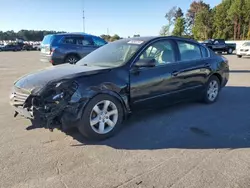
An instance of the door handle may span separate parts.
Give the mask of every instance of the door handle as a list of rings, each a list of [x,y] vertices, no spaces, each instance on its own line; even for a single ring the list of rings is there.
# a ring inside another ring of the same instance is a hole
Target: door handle
[[[172,72],[172,76],[179,76],[177,75],[181,72],[177,71],[173,71],[175,72]]]

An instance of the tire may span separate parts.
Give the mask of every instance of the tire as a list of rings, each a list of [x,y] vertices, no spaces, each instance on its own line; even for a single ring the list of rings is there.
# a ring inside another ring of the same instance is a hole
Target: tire
[[[220,89],[220,82],[217,76],[211,76],[206,85],[204,94],[203,95],[203,102],[205,102],[207,104],[211,104],[217,101],[219,95]],[[212,86],[214,86],[214,90],[212,90]],[[214,97],[211,96],[213,95]]]
[[[123,110],[122,105],[119,100],[109,95],[105,94],[100,94],[95,97],[89,101],[89,102],[83,111],[81,119],[79,122],[78,127],[79,132],[85,137],[90,140],[94,140],[97,141],[106,139],[111,137],[117,133],[121,128],[124,115],[124,111]],[[109,112],[113,112],[112,115],[108,115],[102,114],[105,107],[105,104],[109,104],[109,105],[106,111]],[[112,121],[114,125],[110,126],[109,126]],[[98,116],[97,110],[98,111],[100,111]],[[92,127],[91,124],[91,119],[92,121]],[[102,125],[103,123],[104,127]]]
[[[74,55],[70,55],[66,57],[64,63],[77,64],[75,63],[81,59],[77,56],[75,55]]]
[[[238,58],[242,58],[242,55],[237,55]]]
[[[233,53],[233,49],[231,48],[229,48],[227,52],[227,54],[232,54]]]

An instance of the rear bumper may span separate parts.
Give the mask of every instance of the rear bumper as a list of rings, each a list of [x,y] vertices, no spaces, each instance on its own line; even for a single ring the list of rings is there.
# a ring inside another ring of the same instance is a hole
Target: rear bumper
[[[49,54],[45,54],[41,53],[40,56],[40,61],[44,63],[49,63],[53,65],[56,65],[63,64],[63,58],[56,57],[54,54],[50,55]]]

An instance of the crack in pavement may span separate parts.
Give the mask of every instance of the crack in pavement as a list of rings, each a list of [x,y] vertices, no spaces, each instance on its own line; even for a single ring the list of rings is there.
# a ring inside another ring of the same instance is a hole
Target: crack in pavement
[[[175,158],[176,155],[183,154],[186,149],[184,149],[182,150],[176,154],[175,154],[171,157],[164,161],[156,165],[150,169],[146,171],[141,173],[141,174],[136,175],[135,177],[131,178],[124,182],[119,185],[112,187],[115,188],[119,188],[128,184],[134,180],[135,180],[141,177],[146,174],[148,174],[163,166],[163,165],[171,159]]]
[[[56,173],[59,177],[59,181],[62,183],[65,188],[69,188],[67,184],[63,181],[63,173],[62,175],[61,170],[59,166],[59,160],[57,160],[56,163],[55,167]]]

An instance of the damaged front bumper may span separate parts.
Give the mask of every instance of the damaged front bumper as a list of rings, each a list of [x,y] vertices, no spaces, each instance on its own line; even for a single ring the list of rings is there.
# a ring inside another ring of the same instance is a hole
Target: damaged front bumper
[[[13,91],[10,97],[10,102],[15,112],[14,117],[19,115],[31,120],[34,126],[47,128],[51,130],[54,128],[58,128],[59,124],[63,130],[69,129],[68,128],[76,126],[78,121],[81,117],[82,112],[84,107],[88,100],[86,99],[82,99],[81,95],[77,93],[77,87],[70,87],[66,84],[65,86],[61,85],[59,88],[50,87],[38,95],[35,95],[31,92],[27,91],[14,87]]]

